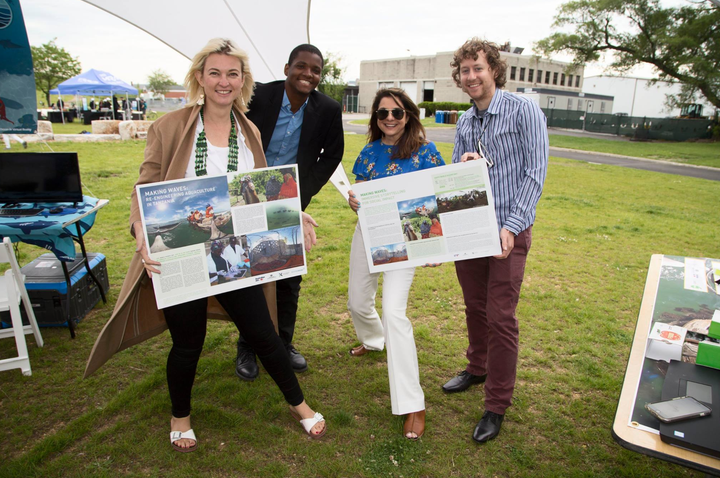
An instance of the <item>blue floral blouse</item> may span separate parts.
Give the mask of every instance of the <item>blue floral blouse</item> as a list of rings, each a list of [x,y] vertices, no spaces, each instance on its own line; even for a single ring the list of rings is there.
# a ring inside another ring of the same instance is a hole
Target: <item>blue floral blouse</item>
[[[430,142],[420,147],[418,151],[412,154],[410,158],[404,159],[390,159],[395,146],[383,145],[379,139],[366,145],[359,154],[352,171],[356,176],[356,180],[365,181],[391,176],[444,165],[444,161],[434,144]]]

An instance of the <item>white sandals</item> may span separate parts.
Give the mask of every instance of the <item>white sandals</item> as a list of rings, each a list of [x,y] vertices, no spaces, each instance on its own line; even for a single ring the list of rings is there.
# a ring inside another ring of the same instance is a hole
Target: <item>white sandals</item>
[[[196,450],[198,446],[198,442],[196,437],[192,429],[185,432],[175,431],[170,431],[170,438],[171,444],[175,450],[182,453],[186,453],[191,452]],[[195,441],[193,445],[189,447],[182,447],[176,444],[177,440],[178,441],[182,439],[189,439]]]
[[[290,411],[292,416],[297,420],[298,420],[303,427],[305,431],[311,438],[316,439],[321,438],[325,433],[327,429],[326,424],[323,428],[319,433],[312,433],[311,431],[314,426],[319,423],[325,421],[323,415],[318,412],[311,418],[303,419],[296,411],[291,408]]]

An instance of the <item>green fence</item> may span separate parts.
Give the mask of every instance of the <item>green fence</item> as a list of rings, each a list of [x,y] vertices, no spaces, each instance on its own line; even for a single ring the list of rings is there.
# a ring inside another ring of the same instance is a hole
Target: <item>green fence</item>
[[[577,111],[553,109],[542,109],[548,119],[548,126],[561,128],[582,130],[593,132],[629,136],[639,139],[661,139],[673,141],[685,141],[691,139],[705,139],[710,138],[713,121],[696,119],[660,118],[637,117],[590,113],[584,115],[583,111]]]

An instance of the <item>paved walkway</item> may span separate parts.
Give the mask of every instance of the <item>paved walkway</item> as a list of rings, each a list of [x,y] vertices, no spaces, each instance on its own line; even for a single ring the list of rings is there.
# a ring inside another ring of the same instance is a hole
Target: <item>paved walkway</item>
[[[550,156],[603,164],[684,176],[705,179],[715,181],[720,181],[720,169],[700,166],[682,164],[665,161],[585,151],[550,147]],[[454,143],[455,133],[455,128],[426,128],[428,139],[435,142]],[[550,133],[555,134],[616,140],[624,141],[624,138],[619,138],[615,135],[600,134],[554,128],[550,128]],[[345,132],[366,135],[367,126],[350,124],[349,121],[360,119],[369,118],[368,114],[343,114]]]

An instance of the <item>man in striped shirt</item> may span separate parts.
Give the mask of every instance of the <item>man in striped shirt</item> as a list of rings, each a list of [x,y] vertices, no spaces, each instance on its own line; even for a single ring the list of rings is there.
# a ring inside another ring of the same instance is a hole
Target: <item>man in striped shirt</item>
[[[473,37],[456,51],[452,63],[454,80],[470,97],[475,105],[458,120],[453,161],[486,160],[495,203],[495,213],[500,230],[501,254],[497,256],[455,262],[456,271],[464,296],[469,343],[466,356],[469,362],[466,368],[442,387],[448,393],[464,391],[472,385],[485,382],[485,412],[473,432],[473,439],[481,444],[498,436],[506,408],[511,404],[515,382],[518,351],[518,323],[515,312],[523,279],[526,258],[531,244],[531,231],[535,218],[535,209],[542,192],[547,169],[549,151],[546,118],[538,106],[528,99],[501,90],[506,81],[506,64],[500,57],[497,45]]]

